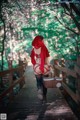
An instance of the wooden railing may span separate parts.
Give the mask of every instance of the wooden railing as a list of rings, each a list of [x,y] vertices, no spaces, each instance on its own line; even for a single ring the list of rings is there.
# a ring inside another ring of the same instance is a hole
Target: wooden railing
[[[23,86],[25,82],[24,71],[24,64],[20,64],[20,66],[16,68],[9,68],[9,70],[6,70],[2,72],[0,72],[0,77],[3,81],[4,83],[7,79],[8,85],[0,94],[0,104],[2,102],[4,97],[7,96],[8,96],[10,102],[12,99],[13,101],[14,95],[15,97],[14,92],[14,87],[17,85],[19,85],[19,88],[23,88],[21,87]],[[13,77],[16,72],[18,74],[17,78],[14,79]],[[5,82],[4,85],[6,85]]]
[[[68,68],[57,65],[54,65],[55,68],[60,71],[63,72],[62,77],[63,78],[62,85],[63,87],[72,98],[76,103],[80,103],[80,56],[79,58],[78,56],[77,61],[73,70],[72,70]],[[71,89],[70,88],[66,83],[66,77],[69,76],[69,75],[75,78],[76,82],[75,81],[76,85],[75,83],[76,87],[76,92],[75,92]]]

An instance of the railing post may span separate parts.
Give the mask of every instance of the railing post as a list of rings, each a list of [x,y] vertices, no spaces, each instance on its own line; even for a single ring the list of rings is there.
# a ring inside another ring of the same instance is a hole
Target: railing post
[[[23,66],[23,61],[19,60],[19,66]],[[23,77],[23,68],[19,71],[21,77],[22,75]]]
[[[20,61],[19,59],[19,66],[22,66],[22,69],[18,72],[20,73],[20,77],[23,77],[24,77],[24,69],[23,61]],[[24,78],[23,79],[23,81],[21,81],[20,85],[20,89],[22,87],[25,82]]]
[[[54,74],[55,77],[59,77],[60,73],[60,72],[55,66],[56,65],[58,65],[58,59],[55,59],[54,62]]]
[[[76,86],[76,90],[77,88],[76,92],[77,98],[80,105],[80,74],[78,74],[78,71],[80,73],[80,55],[77,59],[77,67],[79,68],[77,73],[76,72],[77,77],[76,81],[77,79]]]
[[[10,72],[9,79],[9,87],[13,82],[13,74],[14,73]],[[9,59],[8,64],[9,69],[12,69],[12,60],[10,60]]]
[[[62,73],[62,79],[64,83],[66,79],[66,74],[63,70]],[[63,58],[61,61],[61,67],[65,67],[65,60]]]
[[[9,85],[10,87],[13,83],[13,74],[12,70],[9,74]],[[12,101],[14,97],[13,92],[13,88],[10,92],[9,98],[11,102]],[[8,64],[9,69],[12,69],[12,60],[10,60],[9,59]]]

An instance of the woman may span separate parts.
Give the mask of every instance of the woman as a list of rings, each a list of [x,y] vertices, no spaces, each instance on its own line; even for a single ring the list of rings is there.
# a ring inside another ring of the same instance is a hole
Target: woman
[[[45,73],[44,67],[46,63],[48,66],[49,64],[48,60],[49,54],[48,50],[44,43],[43,38],[42,36],[36,36],[32,42],[32,46],[33,46],[31,53],[31,63],[32,61],[34,72],[36,77],[38,92],[38,98],[41,100],[46,100],[47,88],[46,89],[43,83],[43,77]]]

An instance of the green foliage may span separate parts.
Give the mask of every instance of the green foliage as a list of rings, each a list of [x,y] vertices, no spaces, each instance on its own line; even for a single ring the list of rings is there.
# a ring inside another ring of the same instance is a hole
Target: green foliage
[[[15,41],[17,40],[17,44],[14,45],[12,44],[13,47],[9,46],[8,45],[5,49],[7,55],[12,52],[16,52],[16,53],[22,50],[22,49],[29,52],[30,54],[32,40],[33,40],[36,35],[40,35],[44,36],[44,40],[47,41],[48,46],[51,56],[53,56],[53,58],[56,54],[59,58],[62,57],[70,59],[73,59],[77,57],[77,55],[80,51],[80,36],[79,36],[75,33],[79,30],[78,29],[74,21],[71,17],[69,13],[70,11],[67,10],[63,8],[60,4],[56,4],[56,0],[44,0],[33,5],[29,3],[26,3],[26,1],[17,1],[13,2],[13,1],[9,3],[9,6],[6,5],[4,8],[3,13],[4,19],[5,17],[6,27],[7,31],[9,31],[6,37],[7,44],[8,43],[10,43],[12,39],[9,35],[10,33],[13,38],[14,36]],[[80,16],[75,13],[73,9],[73,14],[76,20],[80,23]],[[0,52],[2,52],[2,42],[1,42],[0,43]],[[11,27],[10,29],[9,23],[11,23]],[[0,22],[0,27],[2,24],[2,22]],[[76,6],[79,8],[79,7],[77,4]],[[18,37],[15,37],[16,35],[16,33]],[[61,1],[59,0],[58,0],[59,2]],[[43,3],[44,5],[41,4]],[[36,0],[35,2],[37,2]],[[6,13],[5,11],[6,9]],[[64,11],[66,10],[66,12]],[[0,38],[0,42],[1,40]],[[76,49],[77,47],[77,51]],[[78,50],[79,48],[79,52]]]

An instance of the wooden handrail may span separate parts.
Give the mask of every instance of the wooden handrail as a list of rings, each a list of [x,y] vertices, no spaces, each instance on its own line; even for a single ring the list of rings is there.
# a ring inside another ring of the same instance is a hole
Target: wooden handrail
[[[68,75],[70,75],[76,78],[77,77],[76,74],[75,70],[70,70],[69,68],[63,67],[56,65],[55,64],[55,68],[66,73]]]
[[[80,66],[79,68],[80,64],[80,59],[79,60],[78,59],[74,68],[73,70],[72,68],[72,70],[66,67],[63,67],[59,65],[54,65],[54,67],[58,70],[63,72],[64,73],[64,77],[62,74],[63,80],[62,85],[63,87],[72,98],[76,103],[79,103],[80,101]],[[70,88],[66,83],[66,77],[69,76],[69,75],[77,79],[74,80],[76,80],[75,84],[76,82],[76,90],[74,93],[72,89],[70,89]]]
[[[20,66],[16,68],[13,68],[0,72],[0,77],[2,77],[9,73],[23,69],[23,66]]]
[[[74,93],[63,81],[62,84],[63,87],[68,93],[76,103],[78,103],[78,99],[76,93]]]
[[[14,95],[12,94],[13,89],[17,84],[20,84],[20,87],[22,87],[25,82],[24,73],[23,71],[24,71],[24,66],[22,65],[16,68],[10,68],[9,70],[5,70],[6,71],[0,72],[0,77],[2,77],[2,78],[5,77],[5,75],[9,74],[10,76],[9,76],[10,78],[8,78],[10,83],[8,88],[4,90],[0,95],[0,102],[4,96],[6,96],[9,93],[11,98],[11,94]],[[12,77],[14,72],[19,72],[20,75],[19,75],[19,78],[17,78],[14,82],[13,77]],[[10,78],[12,78],[10,79]]]
[[[23,77],[17,80],[8,88],[3,92],[1,93],[0,98],[0,102],[1,100],[1,99],[11,91],[15,85],[21,82],[24,78],[24,75]]]
[[[75,68],[76,74],[77,72],[80,76],[80,66],[79,68],[76,64]]]

